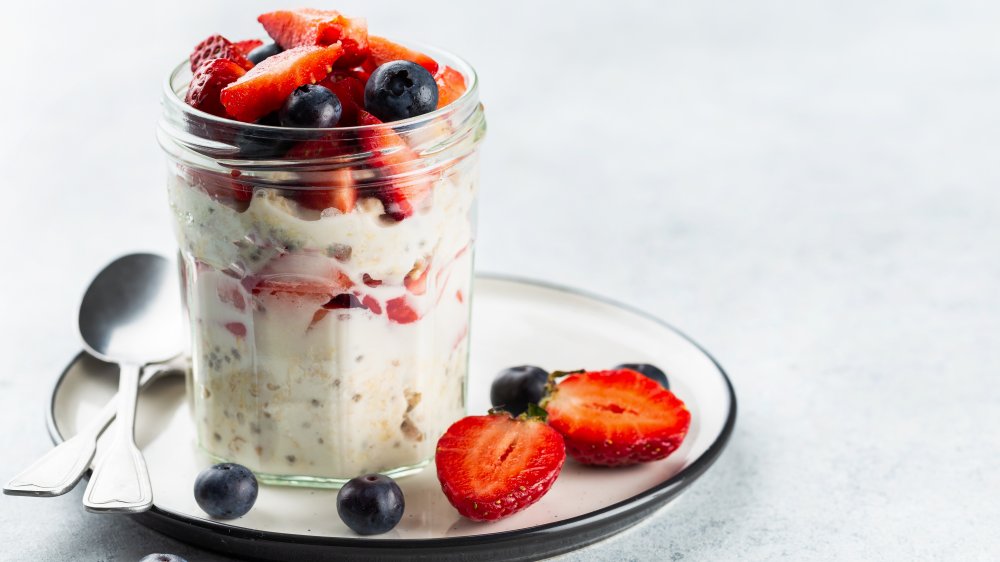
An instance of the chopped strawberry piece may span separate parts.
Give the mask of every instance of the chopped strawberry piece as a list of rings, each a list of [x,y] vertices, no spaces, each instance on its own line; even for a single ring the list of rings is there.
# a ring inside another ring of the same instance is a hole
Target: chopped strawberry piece
[[[348,18],[334,10],[299,9],[297,10],[282,10],[263,14],[257,18],[272,39],[284,49],[306,46],[327,46],[339,42],[343,45],[344,55],[335,65],[342,68],[350,68],[359,64],[367,57],[368,47],[367,25],[364,18]]]
[[[395,43],[382,37],[369,35],[368,39],[369,55],[362,66],[369,74],[383,64],[396,60],[406,60],[417,64],[425,68],[432,76],[438,72],[438,63],[432,58],[424,54]]]
[[[654,381],[631,369],[573,374],[561,381],[542,405],[548,412],[548,423],[564,437],[568,453],[578,461],[585,464],[608,466],[621,466],[662,459],[677,449],[687,434],[691,417],[684,403]]]
[[[231,61],[243,68],[244,70],[248,70],[254,66],[253,63],[246,59],[245,54],[240,48],[221,35],[216,34],[208,37],[197,45],[189,57],[191,70],[194,71],[204,62],[211,59],[226,59]]]
[[[238,181],[239,171],[233,170],[229,176],[206,171],[194,169],[188,169],[189,175],[192,185],[209,195],[213,200],[221,203],[239,212],[243,212],[248,209],[253,196],[253,186]]]
[[[246,71],[236,63],[224,58],[217,58],[204,61],[195,71],[185,97],[185,102],[189,105],[207,113],[222,117],[227,116],[227,112],[221,101],[220,96],[223,89],[245,75]]]
[[[291,49],[267,58],[236,81],[222,90],[221,100],[228,113],[238,120],[248,122],[254,121],[280,108],[290,93],[301,85],[314,83],[327,75],[331,69],[333,62],[339,58],[343,51],[340,45],[333,45],[328,47],[300,47]]]
[[[251,39],[247,40],[244,40],[233,43],[233,44],[241,54],[245,57],[253,50],[263,45],[263,41],[258,39]]]
[[[341,272],[337,272],[336,276],[328,279],[312,278],[296,278],[290,279],[281,275],[271,278],[265,278],[256,282],[252,288],[252,293],[256,295],[273,296],[291,296],[320,298],[327,302],[351,288],[353,284],[347,276]]]
[[[404,279],[404,285],[409,292],[415,295],[423,295],[426,291],[427,276],[430,268],[430,260],[423,260],[410,271]]]
[[[420,319],[418,314],[410,305],[404,295],[390,300],[386,302],[386,313],[388,318],[393,321],[400,324],[408,324],[416,321]]]
[[[383,174],[390,175],[405,173],[419,157],[392,128],[381,128],[376,131],[370,131],[361,135],[362,147],[371,152],[373,165],[382,169]],[[387,215],[394,220],[400,221],[414,214],[414,207],[430,193],[431,187],[429,178],[423,174],[382,187],[376,195],[382,202]],[[359,125],[378,125],[382,123],[379,119],[367,112],[359,109]]]
[[[456,299],[457,299],[459,303],[464,303],[464,298],[463,293],[461,290],[457,290],[456,293]]]
[[[342,112],[338,127],[348,127],[358,125],[358,110],[363,108],[364,89],[365,85],[361,80],[350,76],[338,76],[336,72],[322,80],[319,84],[331,90],[340,100],[342,107]]]
[[[369,287],[376,287],[381,286],[382,282],[381,280],[377,280],[371,277],[368,273],[364,273],[362,279],[364,284]]]
[[[443,66],[435,76],[435,80],[438,86],[438,108],[445,107],[456,100],[463,95],[466,90],[466,84],[463,76],[459,71],[447,66]]]
[[[464,516],[477,521],[496,520],[522,510],[536,502],[548,492],[559,474],[565,461],[566,453],[561,436],[538,418],[514,419],[507,412],[483,416],[469,416],[453,424],[438,441],[435,458],[438,477],[447,500]]]
[[[231,322],[225,324],[225,328],[235,336],[239,338],[245,337],[247,334],[247,329],[245,325],[241,323],[237,322]]]
[[[363,296],[362,302],[363,306],[373,312],[374,314],[379,315],[382,313],[382,308],[378,301],[373,297],[369,295]]]
[[[297,195],[297,200],[305,207],[320,211],[330,208],[335,208],[345,214],[353,210],[358,197],[356,188],[354,186],[351,169],[343,168],[330,173],[333,185],[329,187],[315,185],[308,189],[301,189]]]

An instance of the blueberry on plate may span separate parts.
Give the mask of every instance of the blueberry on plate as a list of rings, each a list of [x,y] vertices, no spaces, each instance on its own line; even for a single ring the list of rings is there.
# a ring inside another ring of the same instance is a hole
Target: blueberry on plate
[[[659,384],[664,388],[669,390],[670,386],[666,375],[663,371],[654,365],[642,363],[628,363],[616,366],[615,369],[629,369],[637,372],[653,380]]]
[[[394,528],[402,518],[405,506],[403,494],[400,488],[392,478],[380,474],[372,473],[353,478],[340,489],[337,498],[337,511],[344,523],[359,535],[371,535],[384,533]]]
[[[252,50],[248,53],[246,58],[255,65],[258,64],[265,59],[270,57],[283,51],[281,47],[275,43],[271,43],[262,45]]]
[[[438,101],[438,88],[433,76],[425,69],[419,65],[409,61],[398,60],[381,64],[370,76],[365,86],[364,101],[365,109],[384,122],[389,122],[408,118],[427,113],[436,109]]]
[[[547,371],[535,366],[525,365],[505,369],[498,373],[492,384],[490,393],[491,403],[495,408],[501,408],[516,416],[526,411],[530,403],[538,404],[543,398],[549,375]]]
[[[285,127],[308,128],[326,128],[336,126],[341,117],[342,109],[341,101],[332,91],[325,87],[313,84],[306,84],[295,89],[288,97],[278,113],[280,124]]]
[[[232,463],[221,463],[205,469],[197,476],[194,486],[194,493],[197,504],[210,516],[220,519],[233,519],[243,516],[252,508],[257,498],[259,485],[252,471],[241,465]]]
[[[150,554],[142,558],[139,562],[187,562],[187,560],[176,555],[171,554],[153,553],[155,554]]]

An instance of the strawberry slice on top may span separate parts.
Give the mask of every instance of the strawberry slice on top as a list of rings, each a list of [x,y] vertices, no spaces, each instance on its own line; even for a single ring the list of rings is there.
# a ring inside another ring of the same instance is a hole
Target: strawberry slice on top
[[[367,25],[365,18],[349,18],[334,10],[298,9],[296,10],[280,10],[259,15],[258,20],[272,39],[284,49],[306,46],[327,46],[339,42],[344,46],[344,56],[335,64],[342,68],[350,68],[359,64],[367,57],[368,47]]]
[[[691,415],[683,402],[656,382],[633,370],[622,369],[572,374],[561,381],[543,402],[542,407],[548,411],[548,423],[564,437],[568,454],[581,463],[604,466],[623,466],[665,458],[679,447],[690,427]]]
[[[263,41],[258,39],[247,39],[249,40],[244,40],[233,43],[237,50],[245,57],[254,49],[263,45]]]
[[[467,88],[464,77],[459,71],[447,66],[442,66],[435,76],[435,80],[438,86],[439,97],[438,98],[438,107],[439,109],[448,105],[456,100],[464,94]]]
[[[404,174],[411,169],[418,156],[392,128],[381,128],[376,131],[371,131],[362,134],[361,141],[362,147],[371,152],[373,164],[386,175]],[[425,175],[417,174],[401,179],[393,180],[392,184],[382,186],[376,195],[382,201],[387,216],[399,222],[415,213],[415,206],[429,194],[431,189],[430,179]],[[363,109],[358,109],[358,125],[379,125],[383,122]]]
[[[466,417],[452,425],[438,441],[435,458],[438,477],[445,495],[450,503],[465,517],[479,521],[492,521],[516,513],[535,503],[548,492],[559,474],[565,461],[566,452],[560,435],[539,418],[513,418],[506,412],[491,415]]]
[[[246,54],[238,45],[231,42],[221,35],[215,34],[198,43],[189,57],[191,70],[194,71],[205,61],[218,58],[230,60],[240,66],[247,71],[255,65],[246,58]]]
[[[344,53],[342,48],[338,43],[327,47],[313,46],[296,47],[269,57],[254,67],[238,80],[225,88],[221,94],[221,101],[230,115],[239,121],[252,122],[280,108],[290,94],[301,85],[314,83],[324,78],[330,72],[332,65]]]
[[[416,63],[424,68],[434,76],[438,70],[438,63],[431,57],[398,44],[382,37],[369,35],[368,40],[368,59],[364,61],[362,67],[370,73],[378,67],[385,63],[396,60],[404,60]]]
[[[221,93],[223,89],[245,75],[246,71],[239,64],[224,58],[217,58],[204,61],[195,71],[185,95],[185,102],[195,108],[210,114],[222,117],[227,117],[227,112],[221,101]]]

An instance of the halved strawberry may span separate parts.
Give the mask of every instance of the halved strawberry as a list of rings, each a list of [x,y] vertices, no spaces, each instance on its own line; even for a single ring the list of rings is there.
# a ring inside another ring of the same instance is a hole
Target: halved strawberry
[[[222,103],[230,115],[239,121],[251,122],[280,108],[290,93],[300,86],[313,83],[323,78],[330,72],[332,65],[344,52],[339,43],[328,47],[297,47],[272,56],[255,66],[238,80],[225,88],[221,94]]]
[[[677,449],[687,434],[691,416],[684,403],[654,381],[632,370],[623,369],[573,374],[561,381],[543,402],[542,407],[548,411],[548,423],[564,437],[568,454],[581,463],[605,466],[621,466],[662,459]]]
[[[258,39],[247,39],[249,40],[244,40],[233,43],[233,44],[240,52],[244,57],[248,55],[251,51],[263,45],[263,41]]]
[[[185,96],[185,102],[189,105],[210,114],[223,117],[227,116],[227,112],[221,101],[221,93],[223,89],[246,74],[245,70],[237,64],[227,59],[221,58],[206,60],[195,70],[192,79]]]
[[[392,128],[381,128],[377,130],[362,133],[361,138],[362,147],[371,152],[373,165],[382,169],[383,174],[392,176],[412,171],[418,156]],[[400,221],[414,214],[414,207],[430,193],[431,187],[430,178],[422,174],[411,175],[405,178],[393,180],[391,184],[382,186],[376,196],[382,201],[386,214],[394,220]],[[382,123],[377,117],[359,108],[358,113],[358,125],[378,125]]]
[[[552,487],[564,464],[566,454],[561,436],[539,418],[516,419],[503,412],[484,416],[469,416],[454,423],[438,441],[435,458],[438,477],[447,500],[464,516],[477,521],[492,521],[518,512],[538,501]]]
[[[221,35],[216,34],[211,36],[198,43],[189,57],[191,70],[194,71],[204,62],[208,60],[220,58],[229,60],[241,66],[244,70],[248,70],[254,66],[253,63],[246,59],[245,54],[240,48]]]
[[[342,68],[350,68],[359,64],[367,57],[368,47],[367,25],[364,18],[349,18],[334,10],[298,9],[296,10],[283,10],[262,14],[258,18],[270,37],[284,49],[289,49],[302,46],[329,46],[339,41],[344,46],[344,55],[335,65]]]
[[[440,67],[439,71],[435,76],[435,80],[438,86],[438,108],[442,108],[458,99],[466,90],[466,84],[463,75],[458,71],[448,66]]]
[[[361,66],[370,73],[383,64],[395,60],[404,60],[413,62],[423,67],[434,76],[438,70],[438,63],[432,58],[424,54],[395,43],[383,37],[368,35],[369,56]]]

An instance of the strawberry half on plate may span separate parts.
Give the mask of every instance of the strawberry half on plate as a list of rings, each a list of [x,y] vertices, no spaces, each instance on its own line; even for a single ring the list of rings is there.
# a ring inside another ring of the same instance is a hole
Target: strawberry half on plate
[[[464,517],[479,521],[491,521],[516,513],[535,503],[548,492],[562,469],[566,454],[561,436],[539,418],[513,418],[506,412],[491,415],[466,417],[453,424],[438,442],[435,459],[439,481],[448,500]]]
[[[583,464],[606,466],[623,466],[665,458],[679,447],[686,435],[690,425],[691,415],[684,403],[671,392],[652,380],[633,370],[622,369],[572,374],[561,381],[542,402],[547,412],[549,424],[564,437],[568,454]]]

